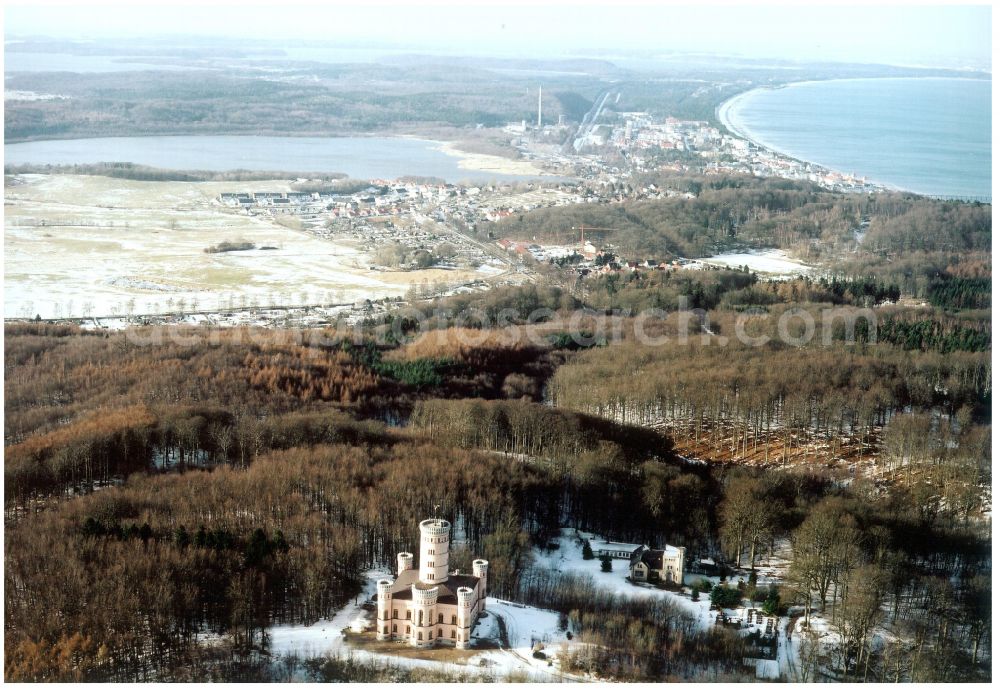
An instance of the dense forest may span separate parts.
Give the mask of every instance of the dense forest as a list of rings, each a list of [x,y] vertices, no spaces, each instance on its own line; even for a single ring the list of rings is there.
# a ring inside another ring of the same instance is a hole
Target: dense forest
[[[517,448],[562,461],[541,463],[515,455],[484,453],[498,448],[496,439],[444,437],[428,421],[447,414],[449,402],[426,400],[411,430],[392,429],[379,422],[354,420],[343,404],[363,400],[385,381],[338,346],[328,357],[295,358],[282,347],[267,348],[235,337],[213,347],[123,347],[124,341],[65,328],[26,326],[7,331],[8,401],[5,515],[7,523],[7,677],[43,679],[125,679],[181,678],[250,659],[266,644],[262,632],[274,621],[311,621],[328,614],[356,591],[363,569],[386,563],[414,539],[415,526],[435,505],[463,526],[470,552],[490,558],[492,591],[503,598],[517,595],[530,541],[556,530],[567,511],[580,527],[609,531],[628,526],[634,537],[661,540],[688,530],[709,537],[708,515],[699,523],[656,520],[655,516],[674,515],[662,504],[710,496],[713,484],[707,476],[684,474],[671,454],[669,440],[655,433],[585,418],[546,442],[553,421],[539,419],[533,403],[512,400],[497,410]],[[229,658],[208,660],[196,643],[206,635],[224,635],[231,645]],[[631,498],[652,481],[663,486],[643,520],[636,520]],[[302,376],[324,366],[333,389],[303,387]],[[599,497],[606,498],[613,477],[619,484],[600,512],[586,510]],[[399,396],[426,396],[400,382]],[[389,521],[382,507],[402,506]]]
[[[472,128],[478,124],[494,128],[530,116],[536,107],[538,81],[443,59],[437,61],[411,60],[396,64],[329,64],[280,62],[275,66],[285,79],[267,79],[261,72],[241,70],[177,71],[116,72],[112,73],[24,72],[12,76],[7,87],[61,95],[59,99],[12,102],[5,114],[5,140],[133,135],[200,134],[342,135],[351,133],[400,132],[430,127]],[[552,85],[592,102],[599,89],[587,75],[561,78]],[[561,101],[546,88],[543,106],[548,113],[559,112]]]
[[[740,583],[745,597],[818,606],[845,632],[840,663],[846,678],[957,679],[976,674],[988,638],[981,614],[968,618],[983,597],[979,579],[988,551],[978,531],[983,482],[989,484],[989,430],[981,420],[989,397],[989,357],[972,352],[944,359],[935,352],[846,343],[827,351],[689,345],[648,350],[634,340],[564,350],[558,317],[535,343],[487,330],[472,344],[462,330],[430,331],[398,346],[238,331],[199,340],[197,328],[158,346],[148,331],[128,337],[43,325],[7,326],[5,641],[7,678],[43,680],[272,679],[277,672],[266,661],[268,626],[327,617],[357,592],[366,569],[390,564],[396,552],[413,543],[416,523],[435,505],[461,528],[466,543],[454,552],[457,567],[478,554],[490,559],[493,594],[553,608],[565,614],[568,628],[598,646],[565,662],[568,668],[623,679],[739,678],[747,642],[724,631],[697,634],[681,611],[637,609],[585,581],[534,570],[531,554],[563,525],[653,544],[668,542],[753,565],[781,539],[793,540],[793,577],[777,596]],[[776,476],[687,462],[674,451],[674,437],[716,437],[739,454],[790,430],[830,437],[849,432],[879,444],[882,480],[845,487],[828,479],[822,461]],[[893,626],[915,631],[922,643],[888,653],[871,647],[871,628],[849,629],[863,613],[850,584],[871,577],[893,597]],[[859,551],[814,564],[817,546],[833,530],[855,531]],[[312,678],[392,677],[392,670],[346,672],[344,660],[309,661]],[[929,607],[952,623],[943,629],[927,629]],[[730,333],[734,325],[724,314],[711,313],[717,333]],[[656,430],[656,417],[695,424]],[[412,374],[431,359],[437,380]],[[372,418],[387,407],[400,412],[389,424]],[[830,505],[852,516],[829,524]],[[545,395],[561,407],[538,405]],[[958,563],[959,582],[946,578]]]

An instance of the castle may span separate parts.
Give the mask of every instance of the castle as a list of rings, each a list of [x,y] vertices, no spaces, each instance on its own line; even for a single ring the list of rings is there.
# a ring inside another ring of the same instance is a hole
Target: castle
[[[420,524],[420,556],[416,569],[413,563],[413,554],[406,552],[397,554],[397,574],[395,580],[381,579],[377,584],[376,640],[406,640],[414,647],[430,647],[440,644],[452,644],[461,650],[469,647],[471,631],[478,616],[485,608],[488,561],[480,559],[472,561],[473,575],[448,573],[451,524],[444,519],[425,519]]]

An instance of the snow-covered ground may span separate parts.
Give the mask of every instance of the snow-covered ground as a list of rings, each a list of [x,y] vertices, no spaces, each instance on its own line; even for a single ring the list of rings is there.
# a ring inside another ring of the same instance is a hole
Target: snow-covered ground
[[[290,228],[269,217],[242,215],[215,204],[217,194],[239,190],[244,183],[141,182],[96,176],[24,174],[4,190],[4,315],[8,318],[116,317],[137,314],[233,310],[249,306],[334,304],[404,295],[411,284],[461,283],[502,273],[502,267],[487,264],[478,271],[431,268],[417,271],[380,271],[370,269],[369,255],[351,239],[322,239],[311,233]],[[253,243],[258,249],[211,253],[204,252],[210,246],[237,240]],[[288,180],[254,183],[278,191],[289,191]]]
[[[349,305],[338,305],[326,307],[292,307],[272,309],[253,309],[199,313],[160,317],[107,317],[82,319],[78,322],[83,329],[106,330],[120,330],[144,324],[151,324],[160,326],[203,325],[220,327],[295,328],[306,328],[324,326],[342,321],[349,326],[367,317],[383,313],[386,309],[385,305],[377,304],[371,307],[353,307]]]
[[[70,97],[64,95],[43,93],[26,90],[4,90],[4,101],[34,101],[57,100],[68,100]]]
[[[533,681],[550,681],[561,678],[579,680],[584,678],[560,674],[556,662],[550,667],[547,660],[532,658],[532,647],[537,641],[546,644],[546,656],[553,658],[567,639],[565,631],[559,631],[559,613],[487,597],[486,614],[477,622],[472,639],[500,642],[500,626],[497,617],[503,617],[510,648],[485,650],[462,663],[449,663],[378,653],[352,648],[344,638],[344,629],[362,629],[370,624],[370,614],[361,608],[375,594],[377,579],[394,577],[386,572],[371,570],[365,574],[365,584],[356,601],[344,607],[331,618],[320,620],[310,625],[277,625],[268,630],[271,654],[276,659],[291,654],[302,658],[328,655],[352,655],[356,658],[372,659],[402,667],[431,669],[447,672],[481,673],[495,678],[518,673]]]
[[[568,639],[565,631],[560,629],[558,612],[536,608],[522,604],[488,597],[486,603],[486,617],[480,621],[474,633],[476,637],[495,639],[499,637],[498,617],[503,619],[510,647],[485,651],[469,660],[469,665],[478,665],[499,675],[522,673],[532,680],[549,681],[557,679],[584,681],[585,677],[560,672],[555,656],[564,649],[569,649],[580,644]],[[533,646],[541,644],[547,659],[537,659],[533,657]]]
[[[564,527],[559,537],[552,541],[559,545],[554,551],[534,549],[535,567],[566,573],[584,574],[592,577],[596,586],[630,598],[664,598],[692,616],[697,627],[705,631],[715,626],[717,612],[712,611],[709,594],[702,592],[697,602],[691,600],[690,586],[682,593],[665,590],[646,583],[634,583],[628,580],[627,561],[618,559],[612,560],[612,572],[601,572],[600,559],[583,560],[581,539],[599,540],[597,535]],[[777,659],[757,666],[760,678],[772,678],[776,671],[789,680],[797,680],[802,620],[798,621],[791,639],[786,639],[787,617],[779,617],[776,624],[778,643]],[[777,545],[776,554],[765,561],[769,565],[762,568],[758,565],[759,583],[763,584],[779,578],[787,568],[787,545]],[[767,618],[760,624],[747,624],[747,606],[722,611],[724,615],[744,623],[741,631],[748,635],[756,630],[765,633]],[[812,630],[820,632],[820,645],[827,645],[833,641],[824,621],[814,616]],[[708,577],[698,574],[685,573],[685,586],[696,584],[704,579],[716,584],[720,581],[719,577]],[[735,585],[735,575],[730,582]]]
[[[765,585],[774,582],[779,582],[784,579],[791,565],[792,551],[790,538],[783,538],[775,542],[773,552],[762,555],[757,561],[756,568],[759,585]]]
[[[476,270],[479,273],[489,275],[496,275],[504,272],[506,268],[499,260],[493,259],[480,265]]]
[[[791,276],[809,273],[813,268],[792,258],[785,252],[779,249],[769,249],[760,251],[723,253],[699,260],[691,265],[693,269],[698,264],[732,267],[748,266],[751,271],[786,276]]]
[[[393,576],[374,569],[368,572],[361,594],[332,617],[307,626],[282,625],[269,628],[270,648],[275,659],[292,653],[301,657],[351,654],[357,658],[378,660],[402,667],[431,669],[446,672],[480,673],[495,679],[518,675],[532,681],[590,681],[587,677],[563,673],[559,670],[558,654],[581,644],[576,638],[570,639],[559,625],[559,612],[488,597],[485,614],[473,629],[473,640],[496,641],[500,648],[482,650],[462,662],[448,663],[367,651],[351,647],[344,638],[344,630],[359,630],[371,625],[370,614],[361,607],[374,596],[376,580]],[[717,612],[710,610],[709,593],[703,593],[697,602],[691,600],[689,587],[681,593],[627,580],[627,561],[613,560],[611,573],[601,572],[599,559],[583,560],[579,538],[598,539],[595,535],[564,527],[556,540],[556,550],[534,550],[535,568],[589,575],[598,587],[631,598],[663,598],[690,614],[698,628],[707,630],[715,626]],[[776,623],[778,647],[777,660],[757,663],[760,678],[774,678],[776,673],[790,681],[799,681],[799,652],[802,642],[802,618],[798,619],[791,637],[787,637],[788,617],[780,617]],[[742,633],[765,632],[766,621],[747,623],[747,607],[724,610],[724,614],[743,623]],[[811,629],[819,635],[820,646],[834,645],[836,636],[822,619],[814,614]],[[689,586],[705,577],[688,573],[684,582]],[[535,644],[540,644],[547,659],[533,658]],[[502,645],[501,618],[509,645]],[[719,578],[707,579],[717,584]]]
[[[362,591],[353,603],[346,606],[330,619],[320,620],[310,625],[279,625],[271,627],[268,631],[271,654],[276,657],[293,653],[304,657],[335,652],[344,647],[343,630],[351,627],[357,619],[367,619],[368,615],[360,606],[376,593],[376,581],[382,578],[392,578],[391,574],[381,571],[372,570],[365,574],[366,580]]]
[[[599,559],[583,560],[581,544],[578,542],[577,531],[571,528],[562,528],[560,537],[553,541],[559,545],[558,549],[552,551],[535,549],[533,553],[536,567],[566,573],[584,574],[591,577],[598,588],[631,598],[662,598],[668,600],[692,616],[701,628],[707,628],[714,624],[714,614],[709,612],[710,604],[706,593],[697,602],[692,601],[689,594],[685,595],[662,589],[646,583],[634,583],[628,580],[628,561],[623,559],[612,559],[612,572],[602,572]],[[579,538],[598,540],[594,534],[580,531]]]
[[[806,630],[804,616],[799,617],[796,621],[791,636],[787,638],[784,627],[779,637],[778,660],[780,671],[789,682],[807,681],[803,676],[806,672],[801,665],[802,650],[807,638],[814,638],[820,656],[829,656],[839,643],[839,636],[824,617],[813,610],[810,619],[810,627]],[[822,679],[816,679],[811,681],[822,681]]]

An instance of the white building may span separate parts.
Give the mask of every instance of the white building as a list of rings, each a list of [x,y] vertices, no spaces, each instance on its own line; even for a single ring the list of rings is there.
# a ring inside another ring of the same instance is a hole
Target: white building
[[[397,575],[394,581],[384,579],[377,582],[376,640],[404,640],[414,647],[430,647],[443,643],[462,649],[469,647],[471,631],[478,616],[485,608],[488,561],[480,559],[472,561],[473,574],[449,573],[450,523],[442,519],[427,519],[420,523],[420,556],[415,568],[412,553],[404,552],[397,554]]]
[[[645,545],[628,543],[612,542],[596,539],[591,541],[591,546],[594,553],[598,558],[605,556],[620,559],[632,559],[634,555],[644,549]]]

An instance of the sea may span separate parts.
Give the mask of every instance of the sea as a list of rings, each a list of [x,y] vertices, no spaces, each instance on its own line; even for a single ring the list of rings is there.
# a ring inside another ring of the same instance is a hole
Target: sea
[[[991,81],[980,79],[934,78],[882,78],[834,80],[796,83],[777,88],[756,89],[732,98],[719,109],[720,120],[732,131],[773,150],[838,171],[862,176],[886,186],[932,196],[991,201],[991,122]]]

